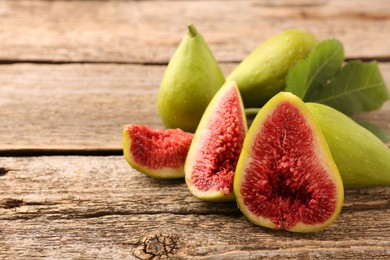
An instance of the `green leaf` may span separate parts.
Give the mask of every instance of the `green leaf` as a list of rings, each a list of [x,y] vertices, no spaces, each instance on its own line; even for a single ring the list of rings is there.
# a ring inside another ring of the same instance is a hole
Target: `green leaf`
[[[357,119],[354,119],[355,121],[356,122],[370,131],[375,135],[381,140],[385,143],[390,140],[390,136],[389,136],[388,132],[379,126],[375,124],[365,121]]]
[[[350,115],[364,111],[371,111],[380,108],[384,102],[388,99],[388,93],[386,85],[376,62],[364,63],[357,61],[352,61],[343,67],[336,75],[336,76],[328,85],[317,87],[304,99],[307,101],[322,103],[330,106],[348,115]]]
[[[331,39],[322,42],[315,48],[311,52],[306,59],[300,61],[289,70],[286,80],[286,87],[285,91],[291,92],[304,100],[307,95],[311,95],[312,90],[319,88],[327,84],[328,80],[334,77],[337,71],[340,70],[344,60],[344,55],[343,46],[341,42],[335,39]]]
[[[363,63],[359,61],[352,61],[342,67],[344,59],[344,53],[342,43],[335,39],[331,39],[322,42],[303,60],[302,60],[290,69],[286,78],[286,87],[285,91],[292,92],[306,102],[316,102],[328,105],[348,115],[364,111],[371,111],[380,108],[389,97],[387,88],[376,62],[367,63]]]

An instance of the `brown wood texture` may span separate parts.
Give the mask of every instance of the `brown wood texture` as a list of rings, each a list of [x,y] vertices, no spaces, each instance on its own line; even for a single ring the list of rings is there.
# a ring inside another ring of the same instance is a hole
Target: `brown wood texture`
[[[162,128],[156,105],[158,88],[168,61],[185,33],[187,23],[193,22],[205,38],[222,67],[226,75],[261,42],[278,32],[293,27],[305,29],[317,35],[319,39],[334,37],[342,41],[348,58],[377,59],[386,82],[390,89],[390,8],[387,0],[368,1],[364,0],[250,0],[240,1],[200,0],[161,1],[87,0],[58,1],[36,0],[8,0],[0,3],[0,259],[296,259],[390,259],[390,188],[374,188],[346,190],[343,210],[334,223],[322,232],[311,234],[299,234],[270,230],[253,225],[244,217],[234,203],[208,203],[195,199],[189,192],[183,180],[153,180],[131,168],[120,154],[122,147],[122,126],[127,123],[142,123],[154,128]],[[379,110],[360,116],[381,126],[390,133],[390,101]]]
[[[19,64],[0,66],[0,120],[2,124],[0,131],[0,151],[9,153],[14,150],[33,149],[84,150],[115,150],[119,151],[122,147],[122,137],[121,133],[123,125],[127,123],[141,123],[153,128],[162,128],[163,126],[159,117],[156,104],[159,85],[166,66],[162,65],[76,64],[52,65]],[[381,109],[364,115],[367,120],[378,124],[390,132],[390,102],[387,102]],[[390,64],[382,63],[380,67],[387,83],[390,88]],[[232,70],[236,64],[223,64],[222,68],[226,74]]]
[[[247,55],[260,43],[277,32],[294,27],[306,29],[314,33],[321,39],[335,37],[344,42],[347,56],[351,58],[390,59],[390,10],[387,0],[375,0],[375,4],[371,1],[362,0],[302,1],[240,1],[95,1],[19,1],[2,1],[0,7],[0,61],[28,61],[86,62],[166,63],[169,59],[185,33],[187,24],[193,21],[209,43],[218,60],[223,61],[239,61]]]
[[[390,231],[390,188],[375,188],[346,191],[345,203],[341,214],[335,223],[322,232],[311,234],[297,234],[281,231],[274,231],[255,226],[249,223],[233,203],[209,203],[200,201],[191,196],[185,185],[183,180],[165,181],[153,180],[130,168],[122,156],[86,157],[75,156],[73,157],[52,157],[0,158],[0,164],[3,170],[0,179],[0,258],[18,257],[32,259],[36,257],[61,258],[145,258],[169,256],[180,259],[250,259],[262,257],[276,258],[335,259],[355,258],[362,259],[368,256],[377,259],[387,259],[390,254],[390,240],[388,235]]]

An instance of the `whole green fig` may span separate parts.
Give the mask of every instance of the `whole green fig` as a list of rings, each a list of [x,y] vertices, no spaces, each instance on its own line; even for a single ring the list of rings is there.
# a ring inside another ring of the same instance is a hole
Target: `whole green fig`
[[[194,25],[190,24],[188,27],[188,33],[183,39],[170,61],[163,77],[158,94],[158,110],[164,124],[169,128],[180,128],[185,131],[194,132],[207,106],[215,94],[223,84],[225,80],[223,73],[202,35],[198,33]]]
[[[371,132],[340,112],[328,106],[316,103],[306,103],[307,107],[313,116],[320,128],[326,140],[332,155],[341,175],[345,188],[355,188],[375,186],[390,186],[390,149],[378,138]]]
[[[273,96],[285,88],[285,78],[290,67],[295,64],[298,60],[305,58],[309,53],[318,43],[314,35],[305,31],[296,29],[292,29],[280,33],[272,37],[258,47],[235,68],[227,78],[227,80],[235,80],[239,88],[246,108],[255,107],[259,107],[263,105]]]

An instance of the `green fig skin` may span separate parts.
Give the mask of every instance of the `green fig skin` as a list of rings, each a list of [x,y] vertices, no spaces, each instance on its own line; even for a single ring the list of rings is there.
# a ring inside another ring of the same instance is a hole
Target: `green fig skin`
[[[161,118],[164,124],[167,128],[180,128],[185,131],[190,132],[195,132],[197,126],[202,116],[204,111],[214,95],[225,82],[225,78],[223,73],[202,35],[198,33],[193,24],[188,25],[188,32],[181,42],[171,59],[164,74],[159,90],[158,97],[158,110]]]
[[[307,107],[320,127],[324,135],[330,149],[332,155],[340,172],[345,188],[358,188],[379,186],[390,186],[390,149],[378,138],[368,130],[358,124],[347,116],[336,110],[328,106],[315,103],[306,103]]]
[[[272,37],[258,47],[235,68],[227,78],[227,80],[235,80],[240,90],[244,103],[245,108],[256,107],[260,107],[266,103],[273,96],[284,89],[285,85],[285,78],[290,67],[295,64],[298,60],[305,58],[309,53],[318,43],[317,39],[310,33],[302,30],[292,29],[280,33]]]

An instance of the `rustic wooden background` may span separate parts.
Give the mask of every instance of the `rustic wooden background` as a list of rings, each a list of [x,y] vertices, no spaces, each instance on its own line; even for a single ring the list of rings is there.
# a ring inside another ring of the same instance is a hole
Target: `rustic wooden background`
[[[348,59],[378,60],[386,82],[390,87],[390,5],[388,0],[298,0],[190,1],[145,1],[88,1],[9,0],[0,2],[0,253],[0,259],[32,259],[36,258],[77,259],[103,258],[128,259],[172,258],[219,259],[292,258],[313,259],[390,259],[390,188],[378,188],[347,190],[343,210],[336,222],[324,231],[313,234],[298,234],[269,230],[252,225],[242,215],[233,203],[222,204],[201,202],[191,196],[182,180],[162,181],[150,179],[129,167],[122,156],[122,126],[127,123],[142,123],[154,128],[163,128],[157,113],[156,98],[158,87],[168,61],[185,33],[187,24],[192,21],[205,37],[226,75],[263,40],[285,29],[295,27],[309,30],[321,39],[335,37],[343,42]],[[381,126],[390,132],[390,105],[388,101],[380,110],[360,116]]]

